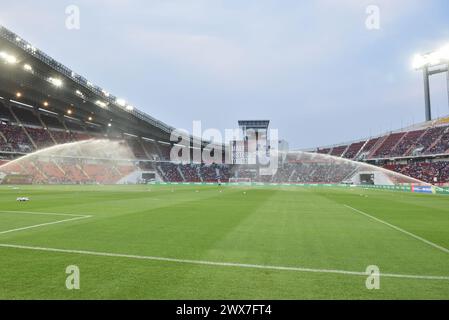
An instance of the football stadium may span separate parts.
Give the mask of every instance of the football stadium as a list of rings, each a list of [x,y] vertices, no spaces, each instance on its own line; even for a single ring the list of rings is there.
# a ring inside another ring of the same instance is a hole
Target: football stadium
[[[432,117],[429,77],[448,72],[449,51],[447,46],[415,57],[414,68],[424,74],[423,120],[417,123],[365,138],[354,135],[350,142],[304,149],[292,148],[272,128],[270,119],[236,117],[234,135],[224,142],[181,131],[93,83],[26,40],[26,36],[0,26],[0,299],[64,299],[222,300],[383,299],[449,299],[449,117]]]

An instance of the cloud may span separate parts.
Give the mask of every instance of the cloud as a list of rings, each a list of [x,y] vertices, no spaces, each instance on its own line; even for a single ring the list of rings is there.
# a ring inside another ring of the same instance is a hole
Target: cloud
[[[274,0],[247,1],[233,0],[74,0],[81,8],[81,31],[69,33],[63,28],[65,3],[46,0],[38,1],[24,0],[3,5],[0,17],[10,27],[35,45],[117,95],[125,97],[139,107],[173,125],[189,128],[192,118],[200,118],[210,126],[220,128],[234,125],[237,119],[243,117],[270,117],[293,146],[327,144],[368,135],[364,129],[368,112],[373,125],[387,121],[400,121],[405,112],[422,114],[422,81],[419,75],[408,69],[408,58],[417,50],[431,50],[444,34],[439,31],[446,25],[444,14],[434,19],[436,12],[442,11],[442,1],[402,0],[324,0],[306,1],[286,0],[281,2]],[[365,27],[366,7],[372,4],[380,6],[381,31],[370,32]]]
[[[209,72],[214,75],[227,76],[233,75],[242,65],[244,61],[244,54],[243,50],[231,42],[219,37],[202,34],[194,34],[159,31],[153,31],[141,29],[130,31],[130,37],[134,46],[146,54],[155,55],[163,59],[170,61],[179,65],[185,65],[199,69],[203,72]]]

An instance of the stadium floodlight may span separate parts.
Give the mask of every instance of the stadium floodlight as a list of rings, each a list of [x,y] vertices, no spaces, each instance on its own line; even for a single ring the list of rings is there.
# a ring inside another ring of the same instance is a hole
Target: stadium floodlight
[[[73,111],[70,109],[68,109],[67,112],[67,114],[72,115]]]
[[[109,92],[108,92],[104,90],[102,90],[103,95],[107,97],[111,96],[110,95]]]
[[[439,53],[442,60],[449,61],[449,44],[446,45],[439,50]]]
[[[130,105],[127,105],[126,108],[126,110],[131,111],[135,110],[134,109],[134,107]]]
[[[107,106],[107,104],[105,102],[98,100],[94,103],[97,105],[103,108],[106,108]]]
[[[36,52],[36,48],[29,44],[28,45],[27,43],[26,48],[34,53]]]
[[[44,107],[48,107],[49,105],[50,104],[46,101],[43,102]]]
[[[418,54],[415,55],[413,62],[413,68],[417,70],[427,67],[437,66],[443,63],[442,59],[440,57],[440,52],[436,51],[431,53],[422,55]]]
[[[21,42],[22,39],[20,37],[16,37],[16,42]]]
[[[13,64],[17,63],[17,59],[16,57],[5,52],[0,52],[0,58],[2,58],[3,59],[5,63],[12,64]]]
[[[425,54],[415,54],[413,61],[413,69],[421,69],[425,67],[432,67],[441,65],[445,64],[449,62],[449,44],[444,46],[438,50]]]
[[[423,55],[419,54],[415,54],[414,58],[412,63],[413,69],[418,70],[424,67],[428,62],[428,60]]]
[[[84,95],[80,90],[76,90],[75,93],[79,96],[84,97]]]
[[[120,107],[125,107],[126,105],[126,101],[123,99],[117,99],[116,101],[117,105],[122,106]]]
[[[431,110],[430,87],[430,76],[433,75],[443,73],[447,73],[447,84],[448,100],[449,98],[449,44],[448,44],[435,51],[425,54],[418,54],[414,56],[413,61],[413,68],[416,70],[422,70],[424,78],[424,85],[425,107],[425,115],[426,121],[430,121],[432,118]]]
[[[32,72],[33,70],[34,69],[30,66],[32,65],[27,64],[26,63],[23,67],[25,71],[27,71]]]
[[[17,98],[20,98],[22,96],[21,92],[17,92],[16,95]]]
[[[90,115],[88,118],[88,121],[92,121],[93,119]]]
[[[108,123],[108,127],[111,127],[113,125],[110,123]]]
[[[50,77],[49,80],[49,82],[53,84],[53,85],[57,87],[61,87],[63,84],[62,80],[60,79]]]

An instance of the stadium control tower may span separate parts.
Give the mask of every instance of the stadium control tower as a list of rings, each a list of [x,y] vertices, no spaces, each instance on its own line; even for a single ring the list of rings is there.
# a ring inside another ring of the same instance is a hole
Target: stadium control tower
[[[237,122],[241,131],[242,140],[238,141],[239,140],[232,141],[232,162],[235,164],[256,164],[258,161],[257,155],[260,150],[267,156],[269,156],[268,130],[270,122],[269,120],[241,120]]]

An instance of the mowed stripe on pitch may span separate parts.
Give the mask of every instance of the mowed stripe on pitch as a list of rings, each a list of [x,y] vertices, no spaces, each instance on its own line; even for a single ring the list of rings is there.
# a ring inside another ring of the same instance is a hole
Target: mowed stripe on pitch
[[[333,274],[337,274],[355,276],[368,276],[372,274],[366,272],[330,269],[319,269],[303,267],[283,266],[277,266],[239,263],[227,262],[221,262],[198,260],[182,259],[162,257],[137,255],[93,251],[40,247],[10,244],[0,244],[1,248],[15,249],[36,251],[85,255],[132,259],[158,261],[185,264],[204,265],[209,266],[226,267],[243,268],[260,269],[276,271],[287,271],[311,273]],[[449,276],[415,275],[387,273],[380,273],[381,277],[409,279],[434,280],[440,280],[449,281]]]

